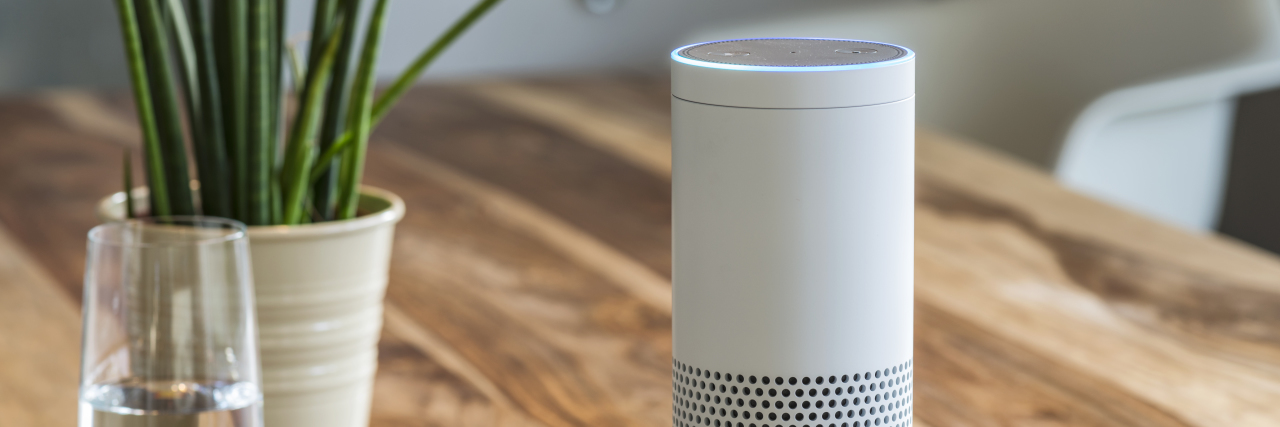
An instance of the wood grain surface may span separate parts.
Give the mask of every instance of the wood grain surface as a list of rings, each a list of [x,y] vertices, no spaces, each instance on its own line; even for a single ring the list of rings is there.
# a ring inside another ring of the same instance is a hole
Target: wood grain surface
[[[394,191],[407,201],[408,214],[398,228],[375,394],[372,426],[664,426],[670,424],[670,187],[669,92],[665,83],[641,78],[604,77],[554,80],[488,81],[417,87],[377,130],[370,148],[366,182]],[[1280,426],[1280,259],[1217,235],[1191,235],[1065,190],[1036,169],[946,136],[922,130],[918,141],[916,387],[917,426]],[[0,101],[0,419],[5,426],[73,425],[77,347],[75,304],[79,302],[86,230],[94,225],[93,203],[118,188],[120,150],[139,139],[125,96],[61,92]]]

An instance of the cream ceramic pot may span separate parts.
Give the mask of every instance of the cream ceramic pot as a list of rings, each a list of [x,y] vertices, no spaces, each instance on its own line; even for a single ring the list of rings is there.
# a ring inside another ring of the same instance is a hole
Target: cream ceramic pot
[[[273,427],[362,427],[368,424],[373,380],[377,365],[377,350],[394,228],[404,213],[404,201],[388,191],[364,186],[359,208],[366,215],[350,220],[294,226],[262,226],[248,227],[256,299],[263,384],[265,425]],[[117,193],[103,200],[98,207],[99,217],[107,221],[124,218],[124,193]],[[139,206],[146,206],[146,189],[133,191]]]

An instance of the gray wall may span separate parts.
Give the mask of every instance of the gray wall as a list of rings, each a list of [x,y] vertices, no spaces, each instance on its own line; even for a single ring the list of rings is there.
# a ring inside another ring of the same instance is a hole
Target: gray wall
[[[106,86],[117,86],[127,81],[127,71],[124,67],[123,54],[117,28],[113,0],[0,0],[0,93],[9,93],[37,88],[70,84],[95,87]]]
[[[444,56],[429,74],[433,77],[464,77],[499,74],[543,74],[565,72],[625,71],[660,74],[666,71],[666,51],[686,32],[712,21],[767,15],[797,8],[797,2],[762,0],[618,0],[614,11],[600,16],[589,12],[579,0],[506,0]],[[128,83],[112,0],[0,0],[0,93],[12,93],[61,86],[120,88]],[[471,4],[472,0],[392,0],[383,57],[379,69],[383,77],[393,75]],[[292,0],[289,15],[290,34],[300,35],[308,29],[311,0]],[[830,3],[826,1],[807,1],[800,4]]]

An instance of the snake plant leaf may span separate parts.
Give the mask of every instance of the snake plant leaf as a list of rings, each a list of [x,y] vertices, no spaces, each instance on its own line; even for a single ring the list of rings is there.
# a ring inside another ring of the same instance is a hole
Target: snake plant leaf
[[[246,187],[247,206],[245,223],[249,225],[266,225],[271,223],[271,178],[273,166],[272,153],[275,147],[275,134],[271,117],[274,94],[272,80],[280,76],[273,76],[272,41],[275,33],[272,28],[275,21],[272,15],[273,1],[254,1],[249,3],[248,16],[248,70],[247,106],[245,124],[247,176]]]
[[[302,84],[305,78],[306,71],[304,66],[298,49],[295,44],[291,43],[285,46],[289,60],[288,62],[292,84],[291,90],[300,93],[302,92]]]
[[[186,14],[195,64],[195,83],[188,82],[187,88],[196,87],[199,95],[198,108],[188,109],[199,113],[189,115],[193,130],[193,148],[200,182],[201,210],[204,215],[227,217],[233,216],[230,198],[230,186],[220,89],[210,21],[203,0],[187,0]]]
[[[247,0],[213,0],[209,3],[213,13],[213,43],[217,69],[223,122],[223,135],[226,147],[232,217],[244,221],[248,218],[249,207],[248,168],[247,118],[248,104],[248,33]]]
[[[344,131],[346,108],[349,102],[349,90],[352,67],[351,58],[357,31],[346,31],[342,33],[332,77],[329,84],[330,89],[320,130],[319,149],[323,152],[333,145]],[[316,169],[322,173],[314,182],[312,190],[314,211],[321,220],[332,220],[336,218],[336,194],[338,182],[337,162],[331,160],[323,163],[317,163]],[[363,2],[359,0],[344,0],[338,13],[349,18],[358,16]]]
[[[457,21],[426,50],[418,56],[410,66],[382,93],[374,107],[373,114],[375,121],[380,121],[390,109],[408,90],[435,59],[449,47],[476,22],[502,0],[481,0]]]
[[[365,0],[317,0],[312,23],[312,43],[305,61],[285,40],[287,0],[116,0],[142,136],[144,171],[150,191],[151,215],[196,214],[197,204],[190,181],[188,161],[193,159],[200,182],[198,210],[203,214],[234,218],[251,225],[294,224],[354,217],[370,132],[432,62],[500,0],[481,0],[439,37],[378,97],[374,97],[375,68],[390,0],[378,0],[364,23],[360,21]],[[291,91],[299,97],[293,122],[285,121],[285,99]],[[131,187],[131,160],[126,152],[124,185]],[[286,66],[292,74],[290,91],[285,89]],[[359,51],[356,55],[358,30],[364,32]],[[191,159],[187,152],[187,138],[191,138]]]
[[[306,210],[306,195],[311,183],[307,179],[314,161],[315,141],[319,121],[322,115],[326,85],[317,84],[309,86],[303,96],[286,148],[286,157],[280,176],[283,196],[283,223],[289,225],[301,223]],[[339,41],[336,35],[344,31],[345,26],[340,24],[326,43],[322,58],[312,71],[314,79],[323,80],[328,78],[331,72]]]
[[[151,95],[159,138],[160,153],[163,159],[166,180],[169,184],[167,189],[171,213],[175,215],[191,215],[196,213],[191,189],[187,162],[186,141],[181,115],[181,111],[173,80],[172,61],[166,22],[170,19],[167,7],[159,0],[139,0],[137,4],[139,29],[143,40],[142,46],[148,74]]]
[[[200,105],[201,94],[199,90],[198,77],[198,70],[195,45],[186,9],[180,0],[167,0],[168,6],[171,12],[169,21],[177,46],[179,69],[183,79],[188,112],[191,117],[197,117],[201,114]]]
[[[132,192],[133,185],[132,178],[132,156],[130,148],[125,147],[123,157],[123,189],[125,197],[125,214],[126,218],[135,218],[136,214],[135,201]]]
[[[382,36],[382,30],[385,20],[387,0],[377,0],[366,32],[351,96],[352,103],[350,108],[348,122],[354,145],[341,159],[338,181],[337,214],[338,219],[350,219],[357,215],[359,189],[368,140],[372,125],[372,120],[370,108],[373,100],[373,93],[376,76],[375,67]]]
[[[160,147],[158,131],[155,121],[154,108],[151,102],[150,85],[146,67],[134,0],[116,0],[118,14],[123,35],[136,107],[143,135],[144,155],[149,186],[151,191],[150,202],[150,211],[152,215],[163,216],[171,215],[163,160]]]
[[[339,0],[315,0],[310,33],[311,42],[308,47],[308,69],[314,69],[323,58],[323,52],[325,45],[325,41],[329,40],[336,22]],[[309,84],[316,79],[309,75],[304,84]]]
[[[406,70],[401,73],[393,84],[379,96],[372,113],[372,124],[376,127],[394,105],[421,76],[437,57],[491,9],[502,0],[482,0],[476,4],[423,52],[415,60]],[[317,164],[324,165],[331,161],[351,144],[355,135],[349,131],[343,133],[334,143],[322,152]],[[321,168],[313,172],[312,181],[318,181],[325,171]]]

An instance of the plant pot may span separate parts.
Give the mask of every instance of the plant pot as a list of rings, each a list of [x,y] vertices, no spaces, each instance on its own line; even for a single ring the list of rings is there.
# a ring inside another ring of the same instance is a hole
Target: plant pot
[[[248,231],[256,299],[263,384],[265,425],[273,427],[362,427],[368,424],[372,387],[377,361],[377,349],[395,224],[404,216],[404,201],[388,191],[363,186],[359,206],[364,215],[355,219],[294,226],[253,226]],[[103,199],[97,208],[102,220],[118,220],[124,217],[124,195],[122,191]],[[132,190],[138,206],[146,206],[146,188]]]

